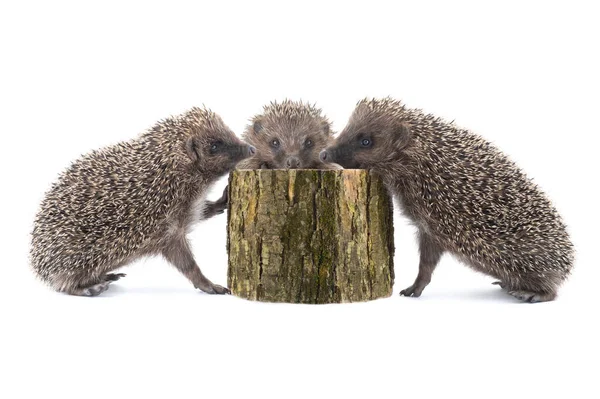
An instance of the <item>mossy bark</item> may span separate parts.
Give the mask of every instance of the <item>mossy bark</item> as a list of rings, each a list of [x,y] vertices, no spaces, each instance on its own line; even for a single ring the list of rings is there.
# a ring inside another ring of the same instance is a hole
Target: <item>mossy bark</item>
[[[365,301],[391,295],[394,277],[393,264],[393,213],[391,200],[380,178],[364,170],[235,170],[229,176],[228,238],[227,247],[229,256],[228,285],[234,295],[253,300],[273,302],[309,303],[327,303]]]

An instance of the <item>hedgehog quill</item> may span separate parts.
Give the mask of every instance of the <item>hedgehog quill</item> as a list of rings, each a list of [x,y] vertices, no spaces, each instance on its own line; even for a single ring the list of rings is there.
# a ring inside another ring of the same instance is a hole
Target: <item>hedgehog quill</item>
[[[83,296],[97,296],[125,274],[111,272],[143,256],[161,255],[178,269],[197,288],[209,294],[224,294],[230,292],[227,288],[214,284],[203,275],[192,254],[186,235],[195,223],[223,212],[227,202],[226,196],[215,202],[206,201],[205,196],[211,184],[234,168],[239,161],[254,155],[255,148],[240,141],[219,116],[207,109],[193,108],[182,115],[168,118],[158,123],[135,139],[94,151],[78,159],[63,173],[45,196],[35,220],[32,234],[30,258],[32,267],[36,274],[56,291]]]
[[[381,175],[390,191],[395,195],[404,213],[417,226],[420,255],[419,272],[413,284],[401,291],[401,295],[418,297],[431,280],[432,274],[444,252],[449,252],[474,269],[498,279],[496,283],[518,299],[530,302],[549,301],[555,299],[559,287],[569,275],[574,261],[574,249],[562,219],[546,195],[503,153],[479,136],[420,110],[407,108],[403,103],[389,98],[360,101],[334,145],[320,153],[321,161],[337,163],[345,168],[371,169]]]

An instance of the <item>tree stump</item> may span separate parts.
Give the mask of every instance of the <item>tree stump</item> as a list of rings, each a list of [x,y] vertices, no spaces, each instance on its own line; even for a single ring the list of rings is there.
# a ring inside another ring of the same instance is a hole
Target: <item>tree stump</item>
[[[331,303],[364,301],[391,296],[394,278],[393,261],[393,214],[392,201],[379,177],[364,170],[234,170],[229,177],[229,196],[227,248],[229,256],[228,265],[228,285],[234,295],[247,299],[271,302],[312,303]]]

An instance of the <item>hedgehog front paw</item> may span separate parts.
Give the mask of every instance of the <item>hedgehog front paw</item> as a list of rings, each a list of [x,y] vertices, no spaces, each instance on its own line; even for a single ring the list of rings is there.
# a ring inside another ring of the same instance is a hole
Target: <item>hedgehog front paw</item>
[[[203,216],[204,219],[207,219],[213,216],[220,215],[218,214],[223,214],[224,212],[227,208],[227,203],[223,204],[218,202],[207,202]]]
[[[425,287],[415,283],[407,288],[400,291],[400,295],[402,296],[413,297],[419,297]]]
[[[227,288],[220,285],[214,284],[213,285],[213,289],[215,294],[222,295],[227,294],[231,294],[231,291]]]
[[[197,285],[196,284],[196,288],[208,294],[215,294],[220,295],[229,294],[231,293],[229,289],[220,285],[216,284],[213,283],[209,281],[206,281],[201,284]]]
[[[505,289],[506,287],[505,283],[501,281],[496,281],[492,282],[492,285],[496,285],[500,286],[501,289]]]
[[[204,211],[202,217],[203,219],[207,219],[213,216],[224,213],[228,206],[228,185],[224,190],[222,196],[216,202],[208,201],[206,202]]]

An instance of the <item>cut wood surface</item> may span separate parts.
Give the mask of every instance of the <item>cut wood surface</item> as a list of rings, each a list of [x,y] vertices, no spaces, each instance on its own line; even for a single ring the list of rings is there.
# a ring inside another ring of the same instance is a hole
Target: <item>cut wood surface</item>
[[[364,301],[391,296],[394,277],[393,264],[393,215],[392,202],[380,178],[365,170],[235,170],[229,175],[228,239],[228,285],[234,295],[248,299],[272,302],[323,303]]]

